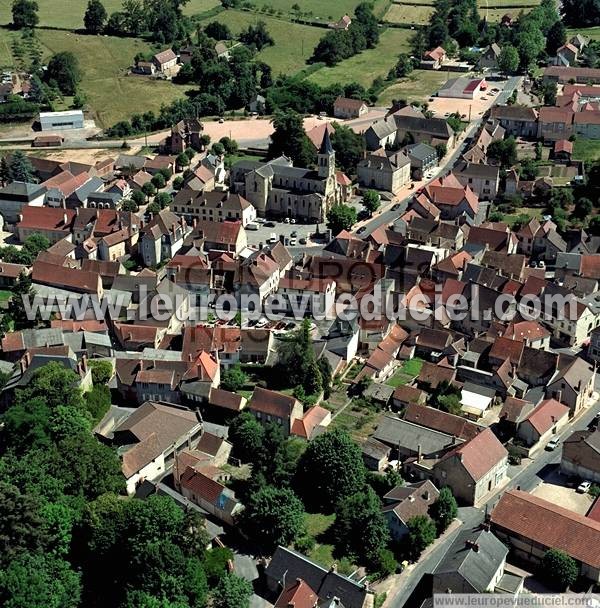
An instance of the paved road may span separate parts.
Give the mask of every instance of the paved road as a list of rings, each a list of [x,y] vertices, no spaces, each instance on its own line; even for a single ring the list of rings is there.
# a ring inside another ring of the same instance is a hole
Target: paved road
[[[424,560],[418,562],[402,585],[397,594],[386,604],[386,608],[403,608],[424,574],[433,571],[458,533],[466,527],[476,527],[484,520],[486,509],[491,512],[503,493],[507,490],[519,486],[522,490],[530,492],[538,486],[547,475],[549,471],[555,469],[560,462],[561,447],[553,451],[542,451],[535,459],[519,467],[511,467],[509,474],[511,478],[509,483],[489,498],[481,508],[467,507],[459,509],[458,518],[463,522],[461,526],[440,543]],[[593,418],[600,410],[600,401],[598,401],[572,424],[559,434],[561,441],[575,430],[585,430]],[[598,378],[595,384],[598,390]]]

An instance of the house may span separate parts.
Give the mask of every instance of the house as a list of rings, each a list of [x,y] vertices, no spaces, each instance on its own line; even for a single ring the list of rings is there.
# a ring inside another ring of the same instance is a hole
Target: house
[[[396,194],[410,181],[411,175],[411,163],[409,157],[403,152],[392,152],[387,154],[385,150],[381,149],[368,155],[360,161],[357,167],[357,172],[360,185],[366,188],[370,188],[384,191]]]
[[[396,113],[373,123],[364,133],[367,150],[377,150],[381,148],[400,146],[405,144],[426,143],[432,146],[443,144],[450,148],[454,147],[455,135],[445,119],[439,118],[427,118],[410,114],[400,114]]]
[[[264,424],[271,422],[280,425],[285,436],[292,434],[295,421],[303,418],[303,411],[302,404],[296,399],[278,392],[258,387],[255,387],[251,398],[248,404],[247,409],[256,417],[258,421]]]
[[[331,422],[331,412],[320,406],[316,405],[310,408],[304,413],[303,417],[294,419],[292,425],[291,434],[302,439],[309,441],[320,434],[324,432]]]
[[[419,66],[423,69],[428,69],[439,70],[447,59],[447,55],[445,50],[440,46],[436,47],[436,48],[426,51],[423,55]]]
[[[600,84],[600,69],[592,68],[578,67],[549,66],[544,69],[543,74],[543,82],[555,82],[559,84],[567,84],[571,82],[586,84]]]
[[[185,240],[185,246],[192,246],[206,253],[213,251],[217,251],[226,252],[236,256],[247,246],[247,239],[246,232],[240,221],[217,221],[203,220],[195,223],[194,227]]]
[[[591,481],[596,483],[600,483],[600,430],[581,430],[573,432],[563,443],[560,468],[562,473],[569,476],[574,476],[580,479]]]
[[[569,164],[571,160],[573,149],[573,143],[567,139],[562,139],[556,141],[553,148],[554,158],[555,161]]]
[[[409,407],[411,404],[423,408],[427,398],[427,393],[415,387],[404,385],[400,385],[394,391],[392,397],[392,404],[394,408],[399,411]]]
[[[41,185],[26,182],[14,181],[0,189],[0,212],[6,231],[6,226],[16,224],[22,211],[25,206],[36,207],[42,207],[44,203],[46,192],[46,188]]]
[[[432,576],[433,594],[477,594],[492,593],[503,578],[508,549],[492,532],[485,529],[467,529],[460,532],[433,571]]]
[[[404,420],[440,432],[468,441],[472,439],[485,428],[460,416],[455,415],[430,407],[418,404],[414,402],[410,402],[406,406],[403,416]]]
[[[479,209],[479,200],[477,196],[468,185],[463,185],[454,174],[450,173],[449,175],[440,177],[429,183],[419,194],[423,194],[433,205],[438,208],[441,214],[441,219],[446,220],[456,220],[462,216],[474,219]]]
[[[499,167],[485,164],[475,164],[466,162],[453,170],[453,173],[461,184],[466,187],[468,186],[481,200],[493,200],[497,197],[500,183],[500,172]]]
[[[281,590],[281,594],[277,599],[273,608],[313,608],[318,605],[318,598],[314,590],[300,578],[298,578]]]
[[[172,211],[185,217],[186,221],[191,224],[196,220],[204,222],[223,222],[227,220],[238,222],[244,227],[256,219],[256,210],[252,204],[239,194],[233,194],[229,191],[198,192],[190,189],[184,188],[177,193],[170,207]]]
[[[457,500],[469,505],[479,505],[485,497],[503,485],[506,480],[506,476],[508,465],[508,452],[490,429],[486,428],[469,441],[457,447],[448,453],[433,467],[433,482],[439,487],[450,486]]]
[[[520,490],[513,489],[505,492],[492,512],[490,519],[492,530],[500,540],[508,544],[517,558],[527,561],[537,566],[541,563],[544,555],[549,549],[557,549],[563,551],[577,562],[580,574],[597,584],[600,580],[600,553],[597,548],[600,544],[600,522]]]
[[[538,129],[538,113],[535,109],[524,106],[516,105],[504,105],[502,106],[492,106],[490,117],[494,120],[498,121],[508,134],[523,137],[537,137]]]
[[[417,180],[421,180],[427,172],[438,165],[438,158],[437,151],[430,145],[423,143],[408,145],[404,150],[410,161],[412,177]]]
[[[577,61],[579,53],[579,49],[572,44],[568,42],[567,43],[558,48],[556,53],[557,65],[569,67],[571,65],[575,64]]]
[[[14,287],[17,281],[22,274],[27,275],[29,274],[29,269],[26,265],[12,263],[0,262],[0,287],[6,288],[10,288]]]
[[[171,133],[161,144],[161,149],[165,154],[178,155],[191,147],[195,150],[201,150],[202,146],[201,137],[203,129],[202,123],[197,119],[183,119],[171,127]]]
[[[575,34],[568,42],[580,51],[578,52],[582,52],[589,43],[589,39],[580,34]]]
[[[498,69],[498,60],[501,52],[501,48],[498,44],[494,42],[488,47],[484,50],[479,59],[479,67],[482,69],[489,69],[494,70]]]
[[[571,410],[574,415],[587,405],[594,392],[595,371],[595,367],[578,357],[573,358],[575,359],[565,361],[559,360],[560,366],[549,381],[546,390],[546,396],[551,397],[567,405]]]
[[[155,481],[167,474],[174,464],[176,453],[193,444],[200,438],[202,431],[201,420],[195,412],[165,404],[147,401],[135,410],[112,430],[112,444],[121,448],[123,473],[126,479],[127,492],[131,495],[135,493],[136,489],[144,480]]]
[[[231,57],[231,50],[223,41],[219,41],[215,44],[214,49],[216,56],[220,59],[224,59],[228,61]]]
[[[391,538],[398,543],[409,534],[408,524],[409,520],[417,516],[428,516],[430,506],[435,502],[439,495],[439,490],[428,480],[418,482],[395,487],[383,496],[383,503],[382,512],[388,526]]]
[[[517,436],[524,441],[527,446],[542,445],[548,441],[568,424],[570,411],[569,407],[561,403],[555,399],[546,399],[538,404],[529,414],[525,419],[521,421],[517,428]]]
[[[392,448],[376,439],[370,436],[362,445],[361,448],[363,460],[367,469],[380,472],[384,471],[387,468]]]
[[[538,126],[538,138],[549,141],[553,141],[567,139],[573,134],[573,127],[574,113],[572,110],[553,107],[541,107],[539,111]]]
[[[351,18],[346,14],[345,14],[336,22],[329,23],[328,26],[331,29],[338,30],[347,31],[352,22]]]
[[[173,50],[170,48],[166,50],[156,54],[152,57],[152,61],[158,71],[164,74],[169,74],[172,70],[177,64],[177,56]]]
[[[368,113],[368,106],[364,100],[347,98],[339,96],[333,103],[334,118],[349,119],[358,118]]]
[[[32,143],[32,147],[41,147],[45,148],[50,147],[60,147],[64,142],[64,137],[60,135],[52,134],[47,135],[43,135],[35,137]]]
[[[360,583],[337,572],[335,565],[328,569],[314,563],[307,557],[293,550],[280,546],[276,550],[266,568],[265,573],[267,589],[278,598],[282,590],[289,589],[289,584],[300,579],[310,586],[319,599],[321,606],[329,608],[365,608],[372,606],[373,594],[368,588],[367,584]]]
[[[140,242],[142,258],[146,266],[157,266],[163,261],[168,261],[181,249],[185,237],[189,231],[188,226],[184,218],[181,218],[165,208],[153,217],[151,221],[142,228]]]

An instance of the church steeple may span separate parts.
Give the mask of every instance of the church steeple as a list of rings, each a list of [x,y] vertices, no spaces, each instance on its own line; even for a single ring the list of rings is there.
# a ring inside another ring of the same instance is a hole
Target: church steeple
[[[329,133],[328,125],[325,125],[325,129],[323,139],[318,154],[318,170],[319,176],[324,178],[331,177],[335,174],[335,152],[332,145]]]

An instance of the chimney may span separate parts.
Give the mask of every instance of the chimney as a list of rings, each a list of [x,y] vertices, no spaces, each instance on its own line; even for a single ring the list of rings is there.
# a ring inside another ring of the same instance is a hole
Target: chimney
[[[193,220],[193,224],[192,222],[193,228],[196,228],[197,224],[197,218],[194,217]]]
[[[334,561],[331,566],[330,569],[330,573],[337,573],[337,565]]]
[[[420,462],[422,459],[422,448],[421,444],[418,444],[417,449],[417,462]]]
[[[66,213],[64,213],[63,216],[63,224],[66,225],[68,220],[68,217]]]

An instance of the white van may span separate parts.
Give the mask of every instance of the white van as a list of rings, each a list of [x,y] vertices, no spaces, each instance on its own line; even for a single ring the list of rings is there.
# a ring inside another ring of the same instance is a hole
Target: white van
[[[259,225],[256,223],[250,223],[245,226],[246,230],[255,231],[259,230]]]

